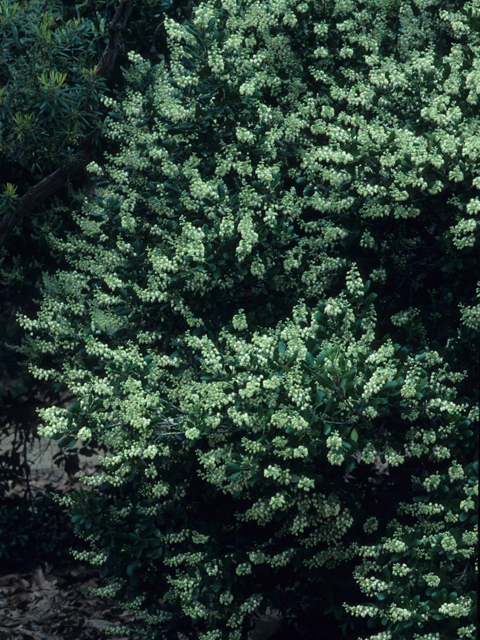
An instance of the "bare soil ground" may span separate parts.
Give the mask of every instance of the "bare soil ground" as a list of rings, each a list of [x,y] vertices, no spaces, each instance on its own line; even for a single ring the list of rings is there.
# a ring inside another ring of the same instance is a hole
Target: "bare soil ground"
[[[5,568],[0,561],[0,640],[98,640],[110,637],[114,640],[125,640],[121,635],[107,636],[103,632],[104,628],[125,625],[131,615],[113,602],[103,598],[97,598],[90,593],[90,589],[100,586],[95,574],[99,573],[84,563],[69,559],[48,562],[40,560],[20,567],[15,571]],[[31,482],[32,493],[44,490],[49,485],[65,494],[85,486],[77,478],[59,470],[38,469],[32,473]],[[82,470],[88,475],[95,472],[99,467],[83,463]],[[15,486],[11,492],[21,494],[24,489],[21,484]]]

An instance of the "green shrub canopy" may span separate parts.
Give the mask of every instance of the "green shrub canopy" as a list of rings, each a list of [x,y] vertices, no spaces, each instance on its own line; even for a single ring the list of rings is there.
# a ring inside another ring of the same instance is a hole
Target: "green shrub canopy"
[[[28,3],[4,1],[0,8],[0,24],[2,32],[2,43],[0,77],[0,146],[2,173],[21,182],[21,192],[25,186],[24,180],[30,174],[42,178],[60,164],[73,162],[75,149],[80,139],[99,126],[98,93],[106,88],[104,80],[96,76],[94,61],[98,41],[103,35],[90,20],[64,19],[65,10],[61,3],[30,0]],[[3,189],[5,197],[14,195],[13,186],[7,182]],[[1,209],[7,203],[0,200]]]
[[[308,606],[333,613],[344,632],[349,627],[371,640],[473,638],[476,597],[471,587],[476,571],[478,464],[474,459],[478,405],[474,390],[478,367],[472,352],[480,324],[479,289],[471,279],[478,266],[479,186],[480,2],[311,1],[245,2],[203,2],[186,25],[165,19],[171,61],[154,66],[133,52],[126,72],[127,97],[120,105],[108,96],[107,136],[119,144],[119,152],[88,168],[98,176],[96,195],[85,199],[82,210],[73,212],[79,232],[50,235],[51,248],[62,251],[72,268],[44,278],[41,307],[36,319],[22,318],[32,373],[73,391],[79,400],[66,410],[54,407],[43,411],[43,433],[66,444],[93,438],[111,447],[101,475],[87,481],[99,488],[68,499],[77,532],[92,545],[85,555],[110,582],[97,593],[128,596],[149,638],[177,638],[178,631],[208,640],[246,638],[249,614],[272,603],[292,618]]]

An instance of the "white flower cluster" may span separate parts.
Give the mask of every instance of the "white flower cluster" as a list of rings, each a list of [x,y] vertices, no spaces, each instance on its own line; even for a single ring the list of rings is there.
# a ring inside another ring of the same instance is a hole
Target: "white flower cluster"
[[[471,497],[469,497],[465,500],[461,501],[460,505],[460,509],[464,510],[465,511],[472,511],[476,509],[476,505]]]
[[[478,524],[476,524],[473,531],[464,531],[462,535],[462,540],[463,544],[472,545],[472,546],[478,544]]]
[[[77,436],[79,440],[85,441],[89,440],[92,436],[92,433],[90,429],[86,427],[82,427],[78,432]]]
[[[335,431],[327,438],[326,445],[330,450],[327,455],[327,458],[332,465],[341,465],[345,458],[343,451],[343,444],[342,439],[337,431]]]
[[[426,582],[429,587],[437,587],[440,585],[441,579],[439,576],[433,573],[429,573],[424,576],[425,583]]]
[[[67,410],[57,407],[41,408],[38,412],[39,417],[44,421],[44,424],[38,427],[38,434],[50,438],[58,434],[68,433],[68,419]]]
[[[222,593],[221,592],[219,599],[220,603],[223,604],[227,605],[233,602],[233,596],[231,592],[227,591]]]
[[[253,613],[260,605],[263,599],[263,596],[259,594],[254,594],[248,598],[240,607],[240,613]]]
[[[379,525],[376,517],[371,517],[367,519],[363,525],[363,530],[364,528],[365,533],[369,534],[372,533],[377,530]]]
[[[377,451],[374,445],[370,441],[362,451],[361,456],[361,461],[368,465],[374,464],[377,456]]]
[[[407,565],[405,564],[394,563],[392,567],[392,571],[393,575],[398,576],[403,576],[401,577],[408,575],[413,569]]]
[[[139,54],[132,51],[129,51],[127,55],[131,63],[135,65],[136,69],[142,74],[146,73],[151,67],[151,63],[147,60],[146,60]]]
[[[240,563],[236,568],[236,574],[240,576],[244,575],[248,575],[252,574],[252,567],[250,563]]]
[[[309,492],[310,490],[315,488],[315,480],[311,478],[305,477],[307,476],[302,476],[298,482],[297,487],[302,490]]]
[[[385,269],[386,268],[381,267],[373,270],[372,271],[369,275],[369,277],[373,282],[377,282],[381,284],[385,284],[387,280],[387,273]]]
[[[441,445],[435,445],[432,450],[432,456],[438,461],[450,458],[451,457],[451,453],[449,449],[445,446]]]
[[[389,382],[394,379],[397,373],[397,369],[392,365],[385,367],[378,367],[373,373],[365,385],[362,395],[363,400],[368,400],[379,393],[384,386]]]
[[[271,477],[275,480],[280,484],[290,484],[290,473],[289,469],[283,469],[277,465],[273,464],[265,468],[263,473],[265,478]]]
[[[462,465],[456,460],[454,460],[448,470],[449,477],[452,482],[463,479],[465,474]]]
[[[473,604],[471,598],[464,596],[462,596],[457,599],[457,602],[451,603],[445,603],[439,608],[439,612],[447,616],[456,618],[465,617],[469,615]]]
[[[199,438],[200,434],[199,428],[193,427],[185,430],[185,437],[190,440],[195,440]]]
[[[376,248],[376,243],[370,231],[367,228],[367,230],[363,232],[360,242],[360,246],[367,248],[374,249]]]
[[[327,316],[335,318],[342,313],[345,309],[344,305],[342,305],[339,301],[331,299],[325,307],[324,311]]]
[[[232,323],[234,328],[238,331],[243,331],[247,329],[248,329],[248,323],[243,309],[240,309],[234,317],[233,316]]]
[[[461,311],[461,322],[466,326],[477,331],[480,331],[480,301],[477,305],[467,306],[460,304],[459,307]],[[480,300],[480,281],[478,281],[476,289],[476,298]]]
[[[388,617],[394,622],[398,622],[402,620],[408,620],[412,618],[415,613],[405,608],[398,607],[394,604],[391,604],[388,613]]]
[[[384,591],[388,591],[389,585],[383,581],[377,578],[360,578],[359,583],[360,588],[365,594],[370,595],[377,594]]]
[[[237,229],[241,236],[241,239],[236,249],[236,253],[239,260],[242,261],[252,252],[254,246],[258,241],[258,235],[255,230],[252,218],[250,214],[245,214],[239,223]]]
[[[467,247],[473,247],[476,242],[475,232],[479,223],[473,219],[461,219],[456,225],[451,228],[451,231],[453,235],[453,242],[457,249],[461,250]]]
[[[272,497],[269,501],[269,505],[272,510],[278,510],[276,509],[285,510],[287,507],[285,496],[283,493],[279,492],[277,494]]]
[[[388,464],[394,467],[400,466],[405,460],[404,456],[403,456],[390,447],[387,447],[385,451],[385,459]]]
[[[115,597],[117,593],[122,587],[122,580],[111,580],[108,585],[98,588],[92,588],[91,591],[92,594],[100,597],[113,598]],[[83,558],[82,552],[77,552],[73,551],[74,556],[78,558],[79,560]],[[80,554],[77,557],[76,554]]]
[[[364,618],[368,616],[369,617],[376,617],[378,614],[378,607],[372,604],[370,605],[357,605],[351,606],[344,602],[343,606],[347,611],[356,616]]]
[[[346,278],[347,289],[351,296],[355,297],[359,297],[363,295],[364,287],[362,278],[359,272],[356,264],[354,264],[348,272]]]
[[[254,133],[250,130],[248,130],[243,127],[236,127],[236,136],[238,141],[247,144],[252,145],[256,142],[256,137]]]
[[[399,539],[395,539],[388,540],[382,544],[382,548],[386,551],[393,553],[402,553],[406,551],[408,547],[405,542]]]
[[[258,278],[263,278],[264,274],[265,274],[266,270],[265,266],[262,260],[258,257],[257,258],[256,257],[252,263],[252,265],[250,271],[252,275],[257,277]]]
[[[410,307],[403,311],[399,312],[391,317],[391,322],[396,326],[400,327],[405,325],[413,320],[420,314],[420,310]]]
[[[441,483],[441,479],[440,475],[436,474],[428,476],[423,482],[423,485],[428,492],[432,492],[432,491],[436,490]]]

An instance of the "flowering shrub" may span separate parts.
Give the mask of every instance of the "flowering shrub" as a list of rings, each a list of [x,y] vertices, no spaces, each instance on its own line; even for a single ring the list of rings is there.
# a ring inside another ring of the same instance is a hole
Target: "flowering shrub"
[[[176,638],[179,631],[192,638],[239,640],[247,636],[250,614],[269,605],[282,608],[290,625],[301,625],[302,610],[330,611],[344,632],[349,628],[369,639],[473,638],[476,601],[471,586],[476,572],[478,464],[474,459],[478,406],[473,389],[478,367],[471,350],[478,332],[475,288],[468,276],[478,263],[478,152],[476,3],[414,3],[390,4],[282,2],[273,3],[217,1],[200,4],[188,25],[165,19],[171,61],[154,66],[137,54],[130,54],[127,97],[121,104],[107,96],[106,132],[120,150],[88,168],[97,175],[97,192],[73,213],[79,232],[50,234],[51,247],[63,253],[71,268],[43,278],[43,299],[36,319],[21,318],[32,373],[73,391],[79,400],[66,411],[55,407],[42,411],[43,433],[65,445],[92,438],[110,447],[101,475],[87,480],[95,488],[68,499],[77,533],[90,543],[91,551],[83,554],[108,582],[97,594],[126,595],[147,638]]]

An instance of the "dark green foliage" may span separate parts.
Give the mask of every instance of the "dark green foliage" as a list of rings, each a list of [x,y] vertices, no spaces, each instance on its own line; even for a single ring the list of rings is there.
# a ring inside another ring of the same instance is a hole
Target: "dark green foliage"
[[[52,562],[62,559],[67,559],[72,548],[78,548],[78,541],[73,534],[73,529],[67,514],[52,497],[53,493],[49,485],[45,492],[38,492],[36,496],[25,496],[6,497],[2,485],[0,497],[0,553],[2,572],[11,572],[22,570],[29,566],[39,562]]]
[[[460,3],[435,3],[435,13],[418,4],[344,2],[276,5],[219,2],[198,7],[186,26],[165,19],[169,56],[154,67],[146,57],[130,52],[124,100],[107,95],[105,133],[118,147],[107,162],[91,163],[98,190],[72,213],[78,228],[50,234],[49,243],[66,264],[45,278],[37,317],[21,319],[27,334],[21,352],[30,359],[32,373],[78,396],[68,411],[47,407],[42,432],[66,446],[93,438],[109,447],[97,493],[81,492],[67,500],[77,534],[91,544],[90,560],[110,582],[99,593],[127,595],[140,623],[135,635],[176,640],[178,632],[208,640],[246,639],[251,614],[267,605],[281,607],[290,627],[309,625],[315,610],[330,615],[341,631],[377,640],[473,638],[476,609],[477,500],[478,344],[478,288],[470,276],[478,267],[478,194],[476,86],[477,17]],[[465,17],[465,30],[458,30],[456,9]]]
[[[87,139],[94,157],[100,159],[106,148],[101,136],[101,106],[97,96],[108,88],[120,95],[124,81],[120,66],[127,63],[126,55],[121,55],[107,82],[93,73],[108,41],[107,28],[119,2],[17,2],[7,0],[0,9],[0,31],[2,38],[0,57],[0,172],[2,176],[0,188],[0,215],[13,206],[18,198],[54,170],[73,161],[80,138]],[[46,242],[51,229],[67,231],[73,226],[69,210],[75,207],[79,189],[87,187],[87,177],[73,168],[69,173],[68,185],[39,205],[33,213],[19,222],[0,254],[0,442],[3,446],[15,436],[12,449],[0,458],[0,482],[29,479],[29,465],[26,453],[36,439],[37,409],[60,402],[59,390],[48,383],[35,380],[26,370],[25,359],[11,348],[20,343],[21,337],[16,312],[33,315],[36,309],[37,287],[44,272],[54,272],[62,263],[62,256]],[[181,15],[182,7],[172,7],[169,1],[137,6],[124,39],[128,50],[135,48],[148,57],[164,56],[160,24],[166,11]],[[73,470],[78,448],[72,448],[66,457],[58,456],[56,463]],[[20,502],[18,520],[28,528]],[[140,32],[144,36],[134,41]],[[0,557],[5,558],[5,553],[0,550]]]

